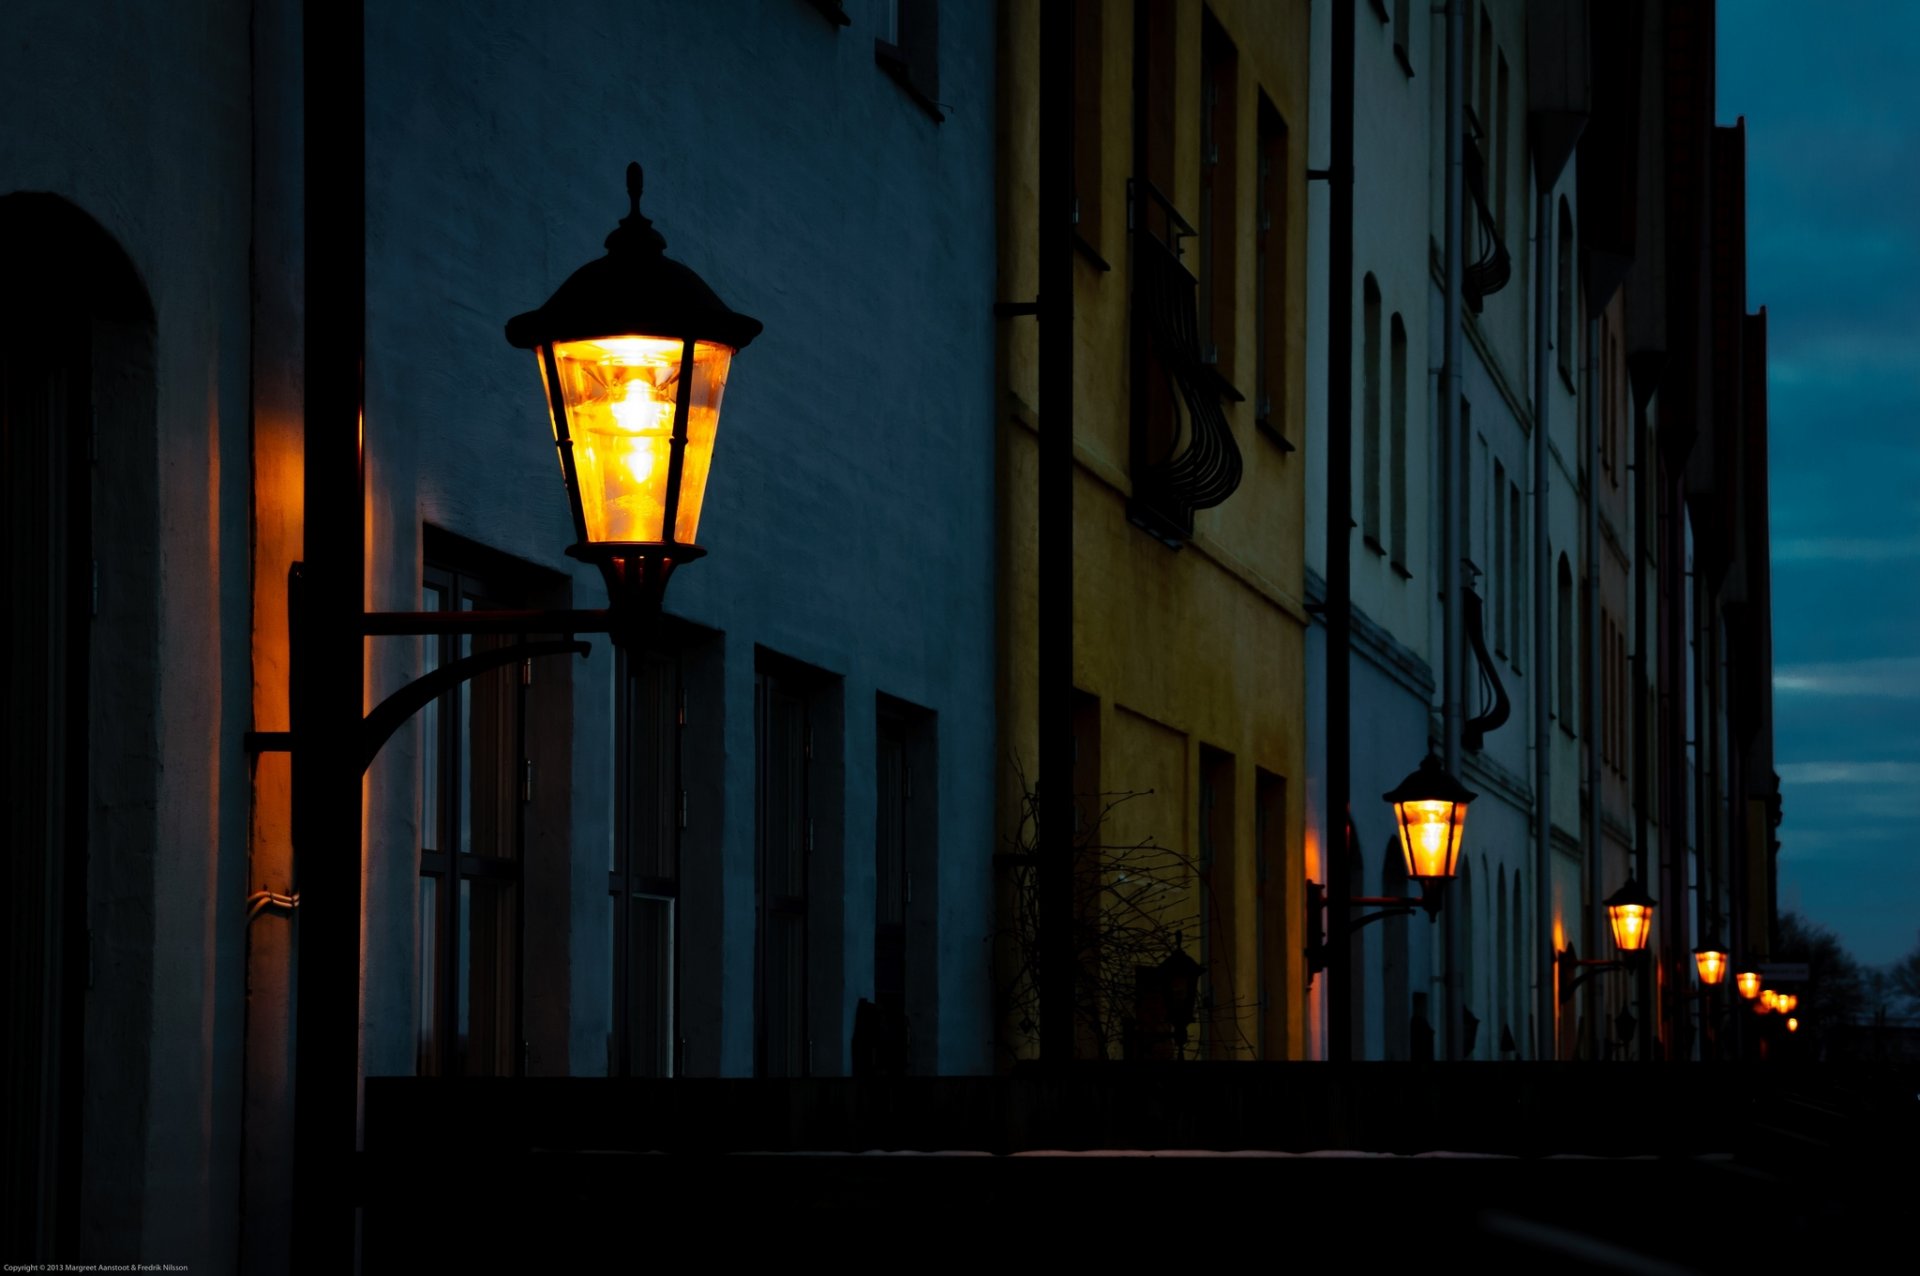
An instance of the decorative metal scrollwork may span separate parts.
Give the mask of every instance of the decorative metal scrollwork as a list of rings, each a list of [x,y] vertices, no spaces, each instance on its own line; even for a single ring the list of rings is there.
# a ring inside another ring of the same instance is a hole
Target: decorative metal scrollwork
[[[1483,603],[1476,591],[1469,587],[1464,590],[1465,625],[1469,644],[1480,673],[1481,712],[1464,723],[1462,743],[1465,748],[1476,751],[1482,750],[1485,735],[1503,725],[1510,717],[1511,703],[1485,641],[1483,619]]]
[[[1197,281],[1179,261],[1178,240],[1193,232],[1159,193],[1148,183],[1137,182],[1133,264],[1137,341],[1144,340],[1151,357],[1135,363],[1136,369],[1166,378],[1167,408],[1174,417],[1166,456],[1147,456],[1138,441],[1146,423],[1136,420],[1135,501],[1155,515],[1156,531],[1182,538],[1191,534],[1194,510],[1220,505],[1239,488],[1244,464],[1221,404],[1243,398],[1202,357],[1197,318]],[[1167,227],[1164,237],[1153,232],[1150,222],[1157,212]]]

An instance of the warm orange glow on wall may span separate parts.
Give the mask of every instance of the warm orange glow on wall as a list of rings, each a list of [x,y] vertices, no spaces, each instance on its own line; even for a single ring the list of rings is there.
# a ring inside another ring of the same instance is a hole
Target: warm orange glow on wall
[[[712,342],[694,342],[689,365],[686,343],[676,339],[623,335],[591,341],[559,342],[552,348],[567,414],[567,446],[571,447],[587,541],[609,543],[695,542],[716,436],[721,400],[733,350]],[[662,535],[672,462],[672,442],[683,378],[691,375],[686,434],[676,517],[671,536]],[[560,422],[555,422],[556,441],[561,437]]]
[[[1707,986],[1716,986],[1721,983],[1725,976],[1729,957],[1725,952],[1712,948],[1703,948],[1695,952],[1696,965],[1701,983]]]
[[[1761,977],[1759,973],[1754,971],[1744,971],[1736,974],[1736,986],[1740,996],[1751,1001],[1761,995]]]

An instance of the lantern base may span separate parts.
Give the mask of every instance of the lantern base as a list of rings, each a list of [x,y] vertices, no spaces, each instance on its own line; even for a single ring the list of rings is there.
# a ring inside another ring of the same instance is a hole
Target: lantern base
[[[693,544],[663,543],[589,543],[570,546],[567,555],[599,566],[608,590],[610,618],[609,635],[614,644],[624,650],[633,650],[650,645],[659,637],[664,591],[675,566],[704,556],[707,551]]]

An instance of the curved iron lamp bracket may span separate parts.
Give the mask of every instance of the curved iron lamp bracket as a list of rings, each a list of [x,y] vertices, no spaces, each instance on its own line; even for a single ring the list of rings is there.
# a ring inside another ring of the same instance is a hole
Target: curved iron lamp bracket
[[[411,717],[442,694],[486,671],[538,656],[574,653],[586,657],[592,645],[580,640],[554,639],[514,644],[479,652],[435,669],[395,691],[364,717],[359,744],[361,768],[364,772],[393,733]]]
[[[1381,906],[1376,911],[1333,923],[1331,935],[1316,926],[1311,930],[1306,952],[1309,979],[1329,965],[1329,954],[1334,944],[1347,939],[1367,925],[1389,917],[1408,916],[1420,910],[1426,911],[1431,919],[1437,917],[1443,898],[1442,892],[1436,889],[1419,897],[1351,897],[1348,902],[1353,907]],[[1309,917],[1318,917],[1325,900],[1325,887],[1310,881],[1307,885]]]
[[[1569,981],[1562,983],[1559,995],[1562,1002],[1571,999],[1577,989],[1595,975],[1611,970],[1633,970],[1639,964],[1631,959],[1578,959],[1571,948],[1563,951],[1556,959],[1558,966],[1578,968],[1578,973]]]

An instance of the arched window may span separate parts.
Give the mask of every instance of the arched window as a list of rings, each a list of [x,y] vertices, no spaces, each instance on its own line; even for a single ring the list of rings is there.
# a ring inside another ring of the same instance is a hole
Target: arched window
[[[1374,275],[1368,272],[1363,281],[1362,371],[1363,378],[1361,463],[1363,468],[1361,527],[1365,543],[1376,550],[1382,549],[1381,486],[1382,455],[1381,350],[1381,293]]]
[[[1389,447],[1391,479],[1390,491],[1389,546],[1391,563],[1405,571],[1408,557],[1408,498],[1407,481],[1408,459],[1408,357],[1406,328],[1400,314],[1394,313],[1390,321],[1390,352],[1391,374],[1389,410]]]
[[[1561,729],[1570,735],[1574,734],[1573,718],[1574,710],[1574,586],[1569,560],[1564,552],[1559,556],[1557,598],[1558,677],[1558,719]]]
[[[1559,301],[1557,339],[1559,369],[1572,388],[1575,368],[1575,355],[1578,337],[1576,326],[1573,219],[1568,201],[1563,196],[1559,204],[1557,254]]]

